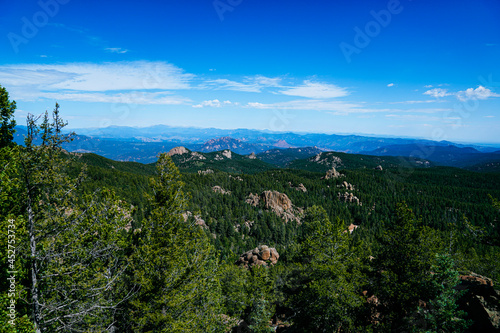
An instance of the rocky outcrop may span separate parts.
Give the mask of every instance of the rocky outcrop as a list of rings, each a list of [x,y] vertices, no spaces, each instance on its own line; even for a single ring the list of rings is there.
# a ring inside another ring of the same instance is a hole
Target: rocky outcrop
[[[201,154],[197,152],[192,152],[191,155],[191,159],[200,160],[204,160],[207,158]]]
[[[459,276],[461,281],[456,289],[466,292],[459,302],[459,308],[467,312],[468,316],[473,322],[472,326],[468,329],[472,332],[500,332],[500,291],[495,289],[492,279],[473,273]]]
[[[260,266],[275,265],[279,258],[279,254],[275,248],[270,248],[266,245],[262,245],[253,249],[241,254],[236,264],[242,266],[246,267],[246,268],[258,265]]]
[[[234,177],[231,175],[229,175],[229,178],[232,179],[239,181],[243,181],[243,179],[239,176]]]
[[[212,174],[215,172],[211,169],[206,169],[208,170],[198,170],[198,174],[201,175],[205,175]]]
[[[294,188],[296,190],[304,192],[304,193],[308,191],[307,190],[305,186],[301,183],[298,185],[300,186],[294,187],[291,182],[289,182],[289,184],[290,188]]]
[[[243,225],[240,224],[239,223],[234,226],[234,230],[237,232],[240,232],[242,227],[243,226],[245,226],[249,232],[254,223],[254,221],[246,220]]]
[[[227,158],[230,159],[232,158],[232,152],[229,150],[224,150],[223,152],[222,150],[222,155]]]
[[[332,179],[341,177],[342,175],[336,171],[335,167],[333,167],[333,168],[327,171],[326,174],[322,179]]]
[[[256,159],[257,158],[255,153],[253,151],[249,156],[248,154],[248,158],[251,159]]]
[[[292,208],[292,203],[286,194],[275,191],[264,191],[260,197],[263,201],[266,209],[272,210],[279,215],[284,211]]]
[[[348,230],[351,235],[352,233],[352,232],[358,228],[359,228],[359,225],[351,224],[348,226]]]
[[[275,191],[263,191],[259,197],[255,194],[251,193],[250,194],[245,201],[253,206],[263,205],[265,209],[272,211],[277,215],[284,219],[286,222],[294,220],[300,223],[300,218],[303,212],[303,209],[294,206],[291,201],[286,194]]]
[[[383,169],[381,165],[377,165],[379,166],[375,167],[375,170],[382,171],[383,171]]]
[[[351,193],[347,192],[343,193],[338,193],[338,197],[340,201],[351,203],[355,203],[358,205],[362,205],[362,204],[358,198]]]
[[[343,163],[341,159],[337,156],[336,156],[331,153],[319,153],[314,157],[310,159],[310,161],[315,162],[319,164],[323,164],[324,165],[333,167],[333,168],[341,166]]]
[[[185,147],[181,146],[173,148],[167,153],[168,156],[181,155],[185,154],[189,152]]]
[[[208,227],[205,222],[201,217],[200,215],[193,215],[193,213],[189,211],[185,211],[187,212],[182,213],[183,218],[186,223],[191,217],[195,220],[194,221],[195,225],[201,226],[203,228],[208,229]]]
[[[344,180],[341,186],[342,187],[349,191],[354,191],[355,189],[354,185],[351,184],[345,181]]]
[[[256,194],[250,193],[246,200],[246,204],[247,203],[255,207],[259,205],[260,201],[260,197]]]
[[[213,192],[222,194],[227,195],[225,194],[230,195],[231,193],[231,191],[226,190],[221,187],[217,185],[215,186],[213,186],[212,189]]]

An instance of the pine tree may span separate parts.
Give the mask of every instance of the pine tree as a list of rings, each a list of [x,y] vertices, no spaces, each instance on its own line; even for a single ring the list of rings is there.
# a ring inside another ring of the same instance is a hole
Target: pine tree
[[[103,190],[88,194],[81,193],[79,189],[84,177],[83,173],[76,179],[70,178],[67,173],[70,159],[62,149],[61,144],[70,140],[70,136],[60,133],[65,125],[59,115],[59,107],[57,103],[50,121],[47,112],[40,127],[36,122],[39,118],[29,115],[27,121],[28,135],[25,141],[25,147],[19,150],[20,177],[23,188],[22,196],[26,210],[27,236],[23,252],[29,265],[30,288],[29,293],[32,317],[36,332],[54,332],[101,331],[110,330],[114,327],[117,313],[124,293],[119,289],[127,263],[123,255],[127,235],[125,228],[130,221],[127,211],[111,192]],[[33,143],[42,128],[42,144],[37,146]]]
[[[137,249],[133,261],[134,282],[140,287],[140,292],[131,303],[132,326],[135,331],[150,332],[214,332],[224,330],[221,323],[220,288],[214,251],[207,236],[199,226],[185,222],[182,214],[186,208],[188,197],[182,190],[184,185],[179,179],[181,175],[169,156],[161,154],[157,163],[158,176],[150,181],[154,193],[151,199],[152,210],[151,215],[143,224],[140,231]]]
[[[14,114],[16,107],[16,101],[9,102],[9,95],[6,89],[0,85],[0,115],[1,119],[0,132],[0,148],[2,148],[12,144],[13,140],[13,135],[15,132],[16,121],[14,119]]]
[[[463,318],[466,316],[466,312],[458,310],[458,306],[457,302],[463,293],[455,289],[460,282],[458,271],[456,271],[452,258],[448,255],[437,254],[436,261],[431,268],[433,274],[431,280],[431,286],[434,296],[429,302],[429,310],[425,312],[421,310],[424,314],[426,322],[425,332],[448,333],[463,332],[471,324]]]
[[[340,329],[347,330],[354,327],[354,313],[362,304],[358,282],[360,273],[356,271],[359,264],[358,259],[349,249],[349,235],[345,232],[343,220],[338,219],[334,222],[330,221],[325,210],[317,205],[307,209],[303,224],[303,233],[300,252],[303,259],[303,265],[296,275],[294,284],[299,286],[288,291],[290,298],[289,304],[293,312],[294,327],[302,332],[332,332]]]
[[[422,221],[416,218],[412,210],[405,204],[397,204],[397,221],[393,224],[387,225],[382,236],[372,264],[375,272],[375,288],[374,292],[382,304],[381,310],[384,324],[396,330],[402,330],[403,326],[407,324],[408,318],[417,308],[419,299],[427,300],[430,295],[429,285],[431,264],[440,242],[434,235],[435,233],[422,226]]]

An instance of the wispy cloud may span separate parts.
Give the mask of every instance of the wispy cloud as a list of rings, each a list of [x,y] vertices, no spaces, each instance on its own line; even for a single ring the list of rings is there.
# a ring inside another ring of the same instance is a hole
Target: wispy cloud
[[[90,92],[85,93],[65,92],[44,92],[41,97],[60,101],[61,100],[83,102],[98,102],[102,103],[125,104],[159,105],[176,105],[185,104],[191,101],[190,99],[176,96],[172,96],[167,93],[159,92],[152,93],[152,92],[138,92],[130,92],[110,94],[106,93]]]
[[[393,87],[394,85],[394,83],[391,83],[387,84],[387,87]]]
[[[214,107],[219,108],[223,106],[232,105],[237,105],[240,103],[232,103],[232,102],[228,100],[224,101],[220,101],[217,99],[213,99],[215,100],[211,100],[203,101],[202,103],[194,105],[192,105],[192,107],[197,108],[210,107]]]
[[[111,53],[124,54],[130,51],[127,49],[119,48],[115,47],[111,47],[109,48],[105,48],[104,50]]]
[[[470,88],[469,88],[464,91],[460,91],[456,94],[457,98],[461,101],[476,100],[484,100],[493,97],[500,97],[500,94],[497,94],[493,92],[489,89],[482,86],[478,86],[476,89]]]
[[[259,75],[255,75],[257,76],[246,77],[241,81],[237,81],[223,78],[217,79],[207,80],[203,82],[200,86],[200,88],[222,90],[228,90],[246,92],[262,92],[266,88],[276,88],[281,87],[281,78],[272,78]]]
[[[410,100],[408,101],[403,101],[391,102],[388,104],[409,104],[409,105],[413,104],[417,104],[434,103],[438,103],[443,102],[445,101],[437,100]]]
[[[331,84],[322,83],[318,82],[314,82],[307,80],[305,80],[302,85],[283,90],[279,93],[286,95],[304,97],[316,99],[322,99],[342,97],[347,96],[349,93],[346,88],[341,87]]]
[[[6,65],[0,66],[0,82],[9,88],[13,97],[22,100],[36,100],[40,98],[93,102],[112,102],[128,100],[133,97],[136,104],[176,104],[189,99],[171,96],[173,91],[191,89],[191,82],[195,75],[184,73],[179,67],[163,62],[154,62],[138,61],[136,62],[124,62],[93,64],[80,63],[49,65]]]

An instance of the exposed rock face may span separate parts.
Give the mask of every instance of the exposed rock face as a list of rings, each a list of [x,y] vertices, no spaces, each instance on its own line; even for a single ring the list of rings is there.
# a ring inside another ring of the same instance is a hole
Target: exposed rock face
[[[258,195],[256,194],[250,193],[246,200],[246,204],[247,203],[255,207],[259,205],[260,199]]]
[[[205,160],[206,158],[206,157],[197,152],[193,152],[191,153],[192,159],[202,160]]]
[[[359,225],[351,224],[350,224],[348,228],[349,233],[352,234],[352,232],[358,228],[359,228]]]
[[[327,171],[325,176],[321,179],[329,179],[338,178],[342,176],[341,174],[337,172],[335,168],[333,167],[332,169]]]
[[[180,146],[178,147],[172,148],[167,154],[168,156],[181,155],[185,154],[189,152],[185,147]]]
[[[212,191],[214,191],[216,193],[225,194],[230,195],[231,193],[231,191],[226,190],[221,187],[217,185],[212,187]]]
[[[376,170],[383,171],[383,169],[381,165],[379,165],[374,169]]]
[[[234,177],[231,175],[229,175],[230,180],[231,179],[234,179],[238,181],[243,181],[243,179],[239,176]]]
[[[298,187],[294,188],[297,190],[299,190],[303,192],[307,192],[307,190],[303,184],[301,182]]]
[[[340,186],[346,189],[347,190],[354,191],[355,189],[354,185],[351,184],[346,182],[347,181],[343,181],[342,185]]]
[[[189,211],[185,211],[187,212],[182,213],[184,220],[186,223],[188,221],[190,217],[193,217],[194,221],[196,225],[200,226],[203,228],[208,229],[208,227],[205,222],[201,217],[200,215],[195,215],[193,216],[193,213]]]
[[[229,159],[233,158],[232,157],[232,152],[229,150],[224,150],[222,153],[222,155]]]
[[[259,196],[252,193],[247,197],[246,202],[254,206],[258,206],[259,204],[263,204],[264,208],[272,211],[276,214],[281,217],[287,222],[293,220],[300,223],[300,217],[303,213],[303,209],[293,206],[291,201],[286,194],[275,191],[265,191]]]
[[[291,208],[292,208],[292,203],[286,194],[275,191],[264,191],[260,197],[263,201],[266,209],[270,209],[280,216],[283,212]]]
[[[246,220],[243,225],[244,226],[249,230],[250,230],[254,223],[254,221]],[[242,225],[238,223],[238,224],[235,225],[234,228],[236,232],[240,232],[241,230]]]
[[[243,266],[247,268],[257,265],[261,266],[274,265],[276,264],[279,258],[279,255],[275,248],[270,248],[266,245],[262,245],[252,250],[250,250],[242,254],[235,264]]]
[[[257,158],[255,153],[253,151],[249,156],[248,154],[248,158],[251,159],[256,159]]]
[[[338,196],[339,200],[346,202],[352,203],[356,203],[358,205],[362,205],[362,204],[358,198],[351,193],[347,192],[343,193],[338,193]]]
[[[307,192],[307,190],[305,186],[301,183],[298,185],[300,186],[294,187],[291,182],[289,182],[289,185],[290,187],[295,189],[296,190],[304,192]]]
[[[310,161],[329,166],[333,167],[333,168],[341,166],[343,163],[341,159],[337,156],[336,156],[331,153],[319,153],[314,157],[310,159]]]
[[[460,290],[466,290],[465,295],[459,300],[459,308],[468,313],[468,318],[472,319],[473,325],[468,329],[472,332],[500,332],[500,291],[494,289],[493,282],[491,279],[474,273],[460,276],[461,283],[456,288]]]
[[[205,170],[198,170],[198,174],[200,175],[204,175],[213,174],[214,172],[213,170],[209,169]]]

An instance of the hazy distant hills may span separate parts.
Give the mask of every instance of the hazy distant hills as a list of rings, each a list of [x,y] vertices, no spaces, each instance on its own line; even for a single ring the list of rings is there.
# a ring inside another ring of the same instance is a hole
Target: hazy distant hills
[[[410,159],[417,158],[433,162],[438,165],[461,167],[477,171],[497,171],[500,160],[499,148],[484,147],[475,145],[468,146],[445,141],[436,141],[401,138],[389,138],[349,135],[274,132],[243,129],[229,130],[209,128],[208,129],[173,127],[161,125],[144,128],[113,126],[96,129],[78,129],[74,131],[78,134],[73,141],[63,147],[69,151],[98,154],[113,160],[146,163],[155,163],[158,153],[167,152],[176,146],[183,146],[193,151],[206,153],[227,150],[240,155],[256,154],[259,160],[282,167],[290,166],[294,161],[311,157],[323,151],[332,151],[355,154],[362,154],[380,156],[402,156]],[[25,126],[17,126],[15,141],[21,144],[26,131]]]
[[[477,164],[496,162],[500,162],[500,152],[483,153],[476,149],[471,147],[459,147],[452,145],[443,146],[433,145],[401,144],[399,145],[392,145],[377,149],[368,153],[372,155],[383,156],[397,156],[416,157],[430,160],[441,165],[460,167],[470,167]]]

